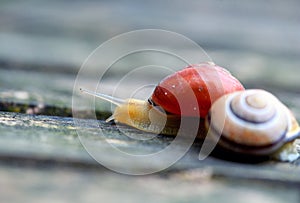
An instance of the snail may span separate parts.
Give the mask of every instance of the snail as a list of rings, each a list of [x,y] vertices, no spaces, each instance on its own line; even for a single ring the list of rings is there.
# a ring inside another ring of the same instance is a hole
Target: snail
[[[113,120],[118,123],[126,124],[140,130],[157,134],[173,135],[177,134],[180,123],[182,117],[186,117],[186,119],[200,118],[204,120],[213,102],[220,97],[225,94],[237,91],[244,90],[243,85],[225,69],[210,62],[192,65],[191,65],[164,78],[155,88],[152,95],[148,101],[144,101],[131,98],[131,99],[124,100],[106,95],[81,89],[84,92],[99,98],[109,101],[117,106],[112,116],[105,121]],[[199,137],[203,137],[204,131],[204,122],[201,122],[201,124]],[[181,105],[185,108],[180,109]]]
[[[271,155],[280,149],[283,145],[292,141],[299,137],[300,137],[300,127],[291,111],[273,95],[265,90],[254,89],[231,93],[220,97],[212,106],[205,121],[206,128],[212,127],[207,136],[218,141],[218,146],[228,150],[242,154],[261,156]]]
[[[218,142],[218,146],[230,151],[242,154],[260,156],[267,156],[276,152],[285,144],[295,139],[300,136],[300,128],[295,118],[285,105],[279,101],[274,95],[263,90],[245,90],[242,84],[225,69],[210,62],[192,65],[187,67],[166,77],[157,85],[149,99],[144,101],[132,98],[125,100],[103,94],[81,89],[83,92],[108,101],[116,105],[116,107],[111,117],[106,120],[108,122],[113,120],[117,123],[125,124],[143,131],[152,133],[176,136],[183,118],[189,120],[199,119],[199,128],[197,138],[203,138],[207,137]]]

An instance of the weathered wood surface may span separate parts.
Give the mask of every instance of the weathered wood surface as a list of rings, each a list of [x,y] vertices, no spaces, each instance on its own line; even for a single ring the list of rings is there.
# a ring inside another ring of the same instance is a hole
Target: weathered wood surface
[[[175,173],[168,176],[159,176],[159,175],[139,177],[130,177],[108,172],[102,172],[87,170],[80,170],[65,168],[43,169],[22,167],[24,168],[4,166],[0,168],[1,183],[6,187],[1,187],[1,200],[4,202],[97,202],[137,202],[187,202],[191,203],[202,202],[243,202],[247,203],[256,202],[276,203],[285,202],[298,202],[299,198],[299,192],[297,187],[290,185],[273,183],[273,185],[264,182],[222,179],[216,179],[211,177],[209,170],[205,169]]]
[[[277,202],[284,202],[288,200],[296,203],[299,197],[300,177],[299,161],[292,164],[288,163],[265,162],[253,164],[230,162],[211,157],[203,161],[197,160],[199,144],[195,144],[186,156],[173,166],[160,174],[136,178],[120,175],[110,172],[91,158],[80,143],[74,128],[72,118],[27,115],[12,113],[0,113],[1,117],[0,126],[1,137],[0,142],[0,162],[2,166],[0,172],[0,194],[3,201],[15,200],[17,202],[24,200],[29,201],[37,201],[46,200],[50,195],[55,195],[58,201],[68,201],[78,199],[77,195],[63,196],[62,190],[69,194],[79,194],[83,200],[97,201],[93,198],[107,198],[111,201],[118,201],[125,197],[130,197],[134,202],[138,202],[146,196],[150,196],[146,202],[152,202],[157,199],[161,201],[171,202],[175,201],[199,202],[198,198],[213,201],[217,201],[234,193],[234,199],[240,199],[246,194],[253,196],[256,201]],[[159,137],[141,145],[137,142],[128,140],[121,134],[117,133],[117,127],[99,121],[101,128],[106,130],[110,137],[119,143],[124,143],[116,147],[126,148],[132,151],[148,153],[165,147],[172,139]],[[124,126],[124,130],[133,134],[139,132]],[[98,140],[96,135],[90,139]],[[130,182],[130,187],[123,187]],[[116,192],[119,197],[113,197]],[[118,162],[113,164],[127,164]],[[108,149],[107,156],[111,155]],[[147,167],[152,167],[150,162]],[[160,197],[162,190],[164,195]],[[176,188],[170,187],[174,184]],[[40,190],[38,194],[33,193]]]
[[[186,1],[183,6],[181,1],[173,1],[172,5],[163,2],[158,6],[156,1],[143,4],[139,1],[130,4],[126,2],[98,1],[81,2],[55,1],[50,2],[29,0],[31,1],[0,1],[0,109],[4,112],[0,112],[0,202],[162,202],[298,202],[300,198],[300,160],[290,163],[281,163],[271,160],[255,163],[242,163],[225,160],[212,156],[203,161],[197,160],[202,141],[197,141],[183,158],[174,165],[158,174],[138,177],[132,177],[113,173],[95,161],[80,144],[71,115],[73,87],[77,72],[85,59],[99,44],[118,34],[138,28],[156,27],[174,31],[185,35],[201,45],[216,63],[228,68],[248,88],[264,88],[274,93],[295,113],[296,119],[300,121],[300,76],[299,21],[299,1],[273,1],[272,5],[268,2],[255,1],[241,3],[236,1],[210,1],[204,2]],[[109,116],[110,104],[98,101],[97,109],[100,127],[105,130],[111,142],[121,149],[139,153],[148,153],[162,149],[172,142],[172,138],[160,136],[143,143],[127,138],[117,130],[116,126],[102,121]],[[109,94],[116,81],[107,79],[101,90]],[[124,126],[120,126],[125,132],[137,136],[152,136]],[[82,99],[82,113],[90,114],[84,95]],[[86,88],[94,88],[92,81],[87,77],[84,82]],[[104,68],[100,65],[87,74],[92,75]],[[103,141],[95,135],[88,138],[99,143]],[[126,164],[112,158],[112,164],[119,165]],[[117,76],[123,72],[117,69],[112,75]],[[87,130],[98,130],[87,124]],[[150,162],[148,167],[160,167]],[[130,60],[123,68],[130,68]],[[128,84],[121,92],[133,84]]]
[[[14,158],[20,161],[24,158],[24,164],[27,161],[50,161],[68,165],[81,163],[82,166],[86,166],[97,167],[99,164],[89,155],[80,142],[72,118],[62,117],[58,117],[40,116],[0,112],[1,118],[0,124],[1,140],[0,139],[1,158],[5,161],[9,160],[6,157]],[[241,163],[229,162],[212,156],[203,161],[198,161],[198,155],[201,144],[201,140],[197,140],[194,145],[186,156],[168,170],[172,171],[196,168],[208,167],[213,169],[215,175],[246,178],[263,179],[267,179],[277,181],[287,181],[293,183],[300,183],[300,160],[293,163],[278,163],[271,161],[252,163]],[[142,136],[140,131],[124,126],[117,126],[100,121],[99,126],[106,134],[107,139],[117,147],[125,151],[133,153],[144,154],[153,153],[163,149],[174,140],[170,137],[161,136],[142,142],[127,137],[126,134],[131,134],[137,136]],[[82,120],[86,125],[86,129],[80,129],[84,131],[99,131],[98,127],[90,125],[88,121]],[[101,139],[97,133],[88,139],[90,139],[100,143],[108,141]],[[132,166],[118,161],[112,164],[120,165],[124,164],[127,167],[139,167],[138,165]],[[143,137],[152,136],[151,134],[143,133]],[[109,147],[106,152],[108,157],[110,156]],[[152,167],[150,163],[145,167]],[[287,175],[286,170],[291,172]],[[273,168],[275,164],[278,168]],[[270,173],[265,178],[266,173]],[[116,161],[112,158],[112,162]],[[153,167],[161,167],[159,165]]]

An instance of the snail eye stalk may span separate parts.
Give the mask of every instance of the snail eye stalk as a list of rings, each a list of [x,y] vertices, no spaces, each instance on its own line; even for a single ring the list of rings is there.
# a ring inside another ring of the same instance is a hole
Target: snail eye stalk
[[[109,102],[116,105],[116,106],[120,106],[125,103],[125,100],[118,98],[103,94],[99,93],[93,92],[92,91],[81,88],[80,87],[80,91],[84,93],[89,94],[89,95],[97,97],[101,99]]]

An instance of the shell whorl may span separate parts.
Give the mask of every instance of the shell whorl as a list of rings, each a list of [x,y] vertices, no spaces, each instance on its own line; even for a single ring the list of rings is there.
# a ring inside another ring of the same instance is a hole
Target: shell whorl
[[[264,91],[260,91],[257,90],[253,91],[246,91],[240,94],[238,94],[231,100],[230,107],[233,113],[240,118],[247,121],[255,123],[260,123],[267,122],[275,116],[276,112],[276,106],[278,102],[278,100],[272,95]]]
[[[228,148],[233,151],[243,152],[251,154],[269,154],[276,150],[285,143],[286,136],[291,128],[291,120],[294,119],[286,107],[274,96],[270,93],[263,90],[247,90],[245,91],[237,92],[226,95],[217,100],[213,105],[210,111],[209,116],[206,122],[208,127],[210,124],[212,129],[211,133],[214,138],[221,135],[219,143],[223,147]]]

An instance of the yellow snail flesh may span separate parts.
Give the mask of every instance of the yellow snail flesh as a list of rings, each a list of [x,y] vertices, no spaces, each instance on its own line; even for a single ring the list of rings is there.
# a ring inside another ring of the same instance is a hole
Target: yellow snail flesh
[[[178,124],[181,119],[179,115],[171,115],[173,114],[167,115],[161,108],[152,105],[147,101],[140,100],[131,98],[131,99],[124,100],[99,93],[95,93],[84,89],[80,89],[85,93],[89,94],[107,101],[116,105],[116,107],[112,115],[105,121],[108,122],[113,120],[117,123],[120,123],[128,125],[143,131],[158,134],[172,135],[176,135],[178,130]]]

